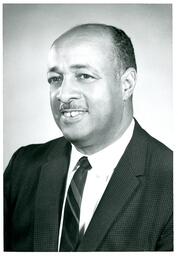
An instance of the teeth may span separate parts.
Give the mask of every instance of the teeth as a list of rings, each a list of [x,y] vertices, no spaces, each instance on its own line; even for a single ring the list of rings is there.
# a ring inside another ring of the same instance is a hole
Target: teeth
[[[82,111],[72,111],[70,112],[65,112],[63,113],[65,117],[74,117],[82,113]]]
[[[70,113],[71,117],[77,116],[79,113],[78,111],[74,111]]]
[[[64,112],[64,116],[66,117],[70,117],[70,112]]]

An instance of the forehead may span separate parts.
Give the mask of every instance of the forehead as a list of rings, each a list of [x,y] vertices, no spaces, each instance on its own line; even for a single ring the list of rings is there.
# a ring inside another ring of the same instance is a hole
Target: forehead
[[[49,52],[48,65],[50,67],[57,66],[61,63],[68,65],[74,65],[79,64],[83,65],[88,64],[94,66],[98,66],[101,68],[112,64],[114,56],[113,51],[112,43],[110,37],[102,34],[91,33],[87,34],[87,33],[81,34],[83,33],[72,33],[74,34],[64,36],[64,37],[58,39],[52,47]]]

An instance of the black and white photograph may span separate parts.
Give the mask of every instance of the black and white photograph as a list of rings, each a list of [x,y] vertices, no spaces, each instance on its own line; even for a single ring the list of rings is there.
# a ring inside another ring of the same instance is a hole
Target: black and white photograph
[[[172,28],[172,19],[173,5],[169,3],[148,4],[141,3],[29,3],[3,3],[3,14],[3,210],[3,252],[170,252],[174,252],[173,193],[173,155],[175,140],[173,128]]]

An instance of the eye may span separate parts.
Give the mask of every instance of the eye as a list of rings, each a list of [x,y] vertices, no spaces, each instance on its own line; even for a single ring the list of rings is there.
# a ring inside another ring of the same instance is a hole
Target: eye
[[[48,83],[51,85],[57,85],[61,84],[63,79],[62,78],[61,76],[54,76],[49,78],[48,79]]]
[[[81,73],[83,74],[77,74],[77,76],[76,76],[78,80],[89,82],[89,81],[93,81],[95,78],[93,76],[86,73]]]
[[[86,79],[93,78],[93,77],[87,74],[81,74],[80,77],[82,79]]]

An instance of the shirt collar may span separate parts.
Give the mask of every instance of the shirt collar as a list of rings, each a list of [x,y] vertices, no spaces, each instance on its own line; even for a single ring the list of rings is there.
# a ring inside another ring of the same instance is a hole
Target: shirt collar
[[[114,169],[122,156],[125,150],[131,139],[133,133],[135,122],[133,118],[129,126],[122,136],[117,140],[113,143],[102,150],[94,154],[90,155],[86,155],[92,167],[95,171],[97,175],[107,175],[107,173]],[[71,169],[73,169],[80,158],[85,155],[81,154],[72,144],[72,150],[71,154],[70,167],[74,167]]]

